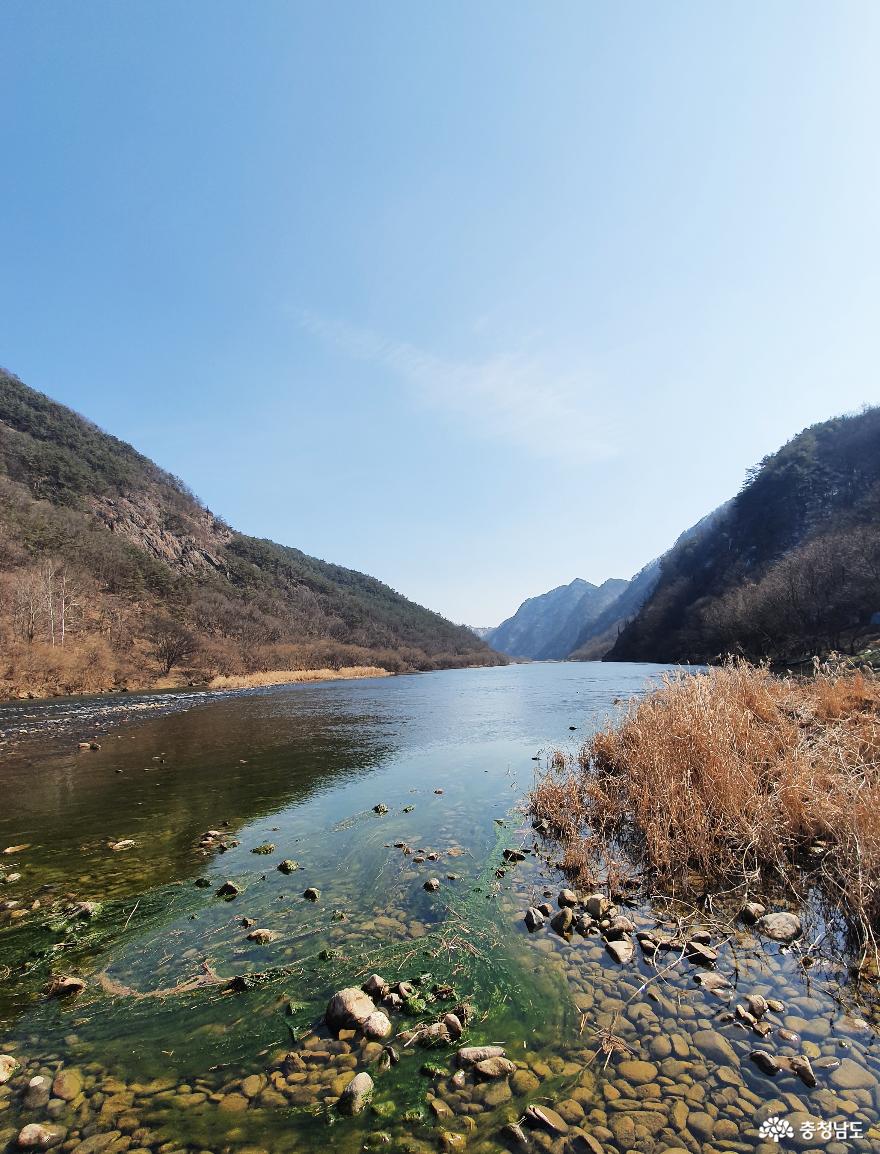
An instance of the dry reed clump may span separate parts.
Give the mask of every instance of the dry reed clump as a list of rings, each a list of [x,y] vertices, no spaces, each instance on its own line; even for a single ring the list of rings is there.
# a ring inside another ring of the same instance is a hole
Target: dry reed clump
[[[678,884],[694,870],[704,879],[727,882],[796,881],[800,864],[819,862],[823,886],[870,943],[880,919],[880,682],[872,674],[822,666],[810,680],[773,676],[767,668],[736,661],[697,675],[669,674],[655,693],[630,703],[621,721],[598,732],[564,768],[554,767],[532,792],[529,805],[540,826],[564,844],[586,835],[613,857],[610,847],[622,848],[663,884]]]
[[[218,675],[209,682],[209,689],[236,689],[278,685],[290,683],[375,677],[384,677],[392,675],[386,670],[375,666],[352,666],[333,669],[270,670],[241,675]]]

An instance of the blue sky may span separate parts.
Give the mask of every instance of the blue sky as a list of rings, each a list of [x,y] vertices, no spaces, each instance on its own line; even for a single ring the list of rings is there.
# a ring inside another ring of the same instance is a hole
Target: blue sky
[[[574,578],[628,576],[739,487],[747,468],[809,423],[880,400],[880,148],[880,6],[872,2],[627,3],[468,2],[230,3],[225,0],[5,0],[1,8],[0,140],[5,167],[0,206],[0,364],[124,438],[184,479],[235,526],[375,574],[415,599],[469,624],[495,624],[527,597]]]

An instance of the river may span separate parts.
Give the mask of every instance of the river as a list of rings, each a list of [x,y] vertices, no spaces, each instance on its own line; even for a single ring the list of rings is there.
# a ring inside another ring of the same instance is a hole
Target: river
[[[0,707],[2,731],[30,734],[3,752],[0,797],[0,889],[0,1051],[21,1065],[0,1088],[0,1149],[13,1148],[26,1123],[45,1123],[43,1140],[82,1154],[267,1151],[445,1150],[724,1151],[778,1150],[766,1119],[779,1116],[783,1147],[844,1153],[877,1149],[880,1100],[875,1001],[848,985],[842,962],[779,947],[737,923],[718,947],[717,969],[732,983],[727,997],[698,985],[699,966],[673,956],[654,964],[637,948],[633,962],[617,965],[599,938],[525,929],[527,907],[555,899],[564,881],[549,858],[536,853],[522,798],[554,749],[573,751],[595,727],[664,672],[649,665],[547,663],[165,699],[159,711],[137,706],[108,717],[100,701],[17,703]],[[380,1042],[346,1031],[337,1039],[321,1023],[329,997],[377,972],[389,983],[413,982],[406,1013],[390,1012],[395,1034],[437,1019],[465,1000],[474,1010],[460,1044],[500,1043],[516,1067],[498,1077],[456,1072],[455,1045],[430,1049],[393,1038],[394,1064]],[[736,1020],[734,1006],[745,992],[782,1000],[763,1042]],[[786,1070],[769,1079],[748,1056],[756,1048],[811,1057],[815,1087]],[[375,1082],[373,1105],[355,1118],[340,1117],[335,1101],[356,1070],[369,1070]],[[638,928],[674,930],[676,913],[663,903],[643,903],[625,911]],[[47,986],[60,976],[78,976],[86,987],[75,997],[46,997]],[[550,1110],[512,1129],[531,1103]],[[527,851],[523,861],[504,860],[509,849]]]

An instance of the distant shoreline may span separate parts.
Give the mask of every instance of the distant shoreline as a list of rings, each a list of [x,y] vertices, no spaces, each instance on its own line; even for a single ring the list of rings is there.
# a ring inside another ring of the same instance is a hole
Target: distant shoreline
[[[330,680],[343,680],[394,676],[392,672],[377,666],[353,666],[336,669],[274,670],[243,675],[216,676],[204,686],[209,690],[241,689]]]

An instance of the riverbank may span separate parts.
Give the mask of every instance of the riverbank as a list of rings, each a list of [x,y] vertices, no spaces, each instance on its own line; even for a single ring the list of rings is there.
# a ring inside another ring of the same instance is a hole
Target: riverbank
[[[864,964],[878,965],[877,927],[880,914],[880,680],[872,674],[843,667],[822,667],[810,678],[776,677],[767,668],[732,662],[696,675],[667,674],[658,690],[629,705],[621,718],[595,733],[577,754],[558,757],[530,795],[529,806],[538,829],[564,845],[564,869],[579,883],[637,875],[658,892],[678,893],[696,900],[729,887],[741,887],[744,898],[759,896],[774,886],[802,898],[812,891],[841,913]]]

